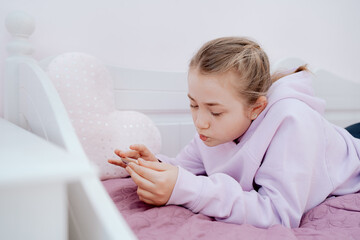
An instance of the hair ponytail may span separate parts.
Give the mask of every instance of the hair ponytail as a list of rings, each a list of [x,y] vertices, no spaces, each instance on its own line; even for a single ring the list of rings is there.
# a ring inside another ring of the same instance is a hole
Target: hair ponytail
[[[291,75],[291,74],[303,71],[311,72],[310,71],[307,67],[307,64],[305,64],[300,66],[295,70],[290,72],[289,71],[279,72],[281,71],[275,72],[275,73],[271,75],[271,79],[273,83],[281,78],[285,77],[286,76]]]

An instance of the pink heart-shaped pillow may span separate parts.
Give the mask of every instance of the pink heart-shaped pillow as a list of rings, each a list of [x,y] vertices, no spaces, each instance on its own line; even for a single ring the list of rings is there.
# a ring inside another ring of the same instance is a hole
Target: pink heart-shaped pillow
[[[107,159],[114,158],[118,158],[113,152],[116,148],[121,149],[127,149],[130,144],[139,143],[145,144],[154,154],[159,153],[161,146],[161,139],[159,131],[151,120],[145,115],[141,113],[133,111],[119,111],[115,109],[113,90],[113,82],[110,74],[106,68],[98,59],[83,53],[66,53],[56,57],[49,65],[48,70],[48,75],[53,82],[63,102],[85,152],[90,160],[98,166],[101,180],[120,177],[128,176],[127,172],[122,168],[107,163]]]

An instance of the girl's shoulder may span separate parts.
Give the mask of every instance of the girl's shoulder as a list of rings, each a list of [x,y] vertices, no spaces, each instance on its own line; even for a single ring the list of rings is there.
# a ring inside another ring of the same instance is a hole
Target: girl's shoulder
[[[317,125],[322,124],[323,118],[322,114],[317,111],[317,110],[310,106],[306,103],[298,99],[294,98],[286,98],[279,100],[272,105],[268,110],[265,116],[268,120],[268,121],[281,124],[285,122],[288,124],[304,125],[308,126],[309,125]]]

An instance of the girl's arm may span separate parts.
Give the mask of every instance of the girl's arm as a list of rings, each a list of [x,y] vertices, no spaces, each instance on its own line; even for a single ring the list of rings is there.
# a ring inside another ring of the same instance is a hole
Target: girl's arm
[[[206,173],[202,160],[195,142],[195,138],[200,136],[196,135],[189,144],[185,146],[179,154],[174,158],[168,157],[164,155],[159,154],[155,156],[160,160],[160,161],[171,164],[175,166],[179,166],[187,170],[196,175],[202,175],[206,174]]]
[[[221,221],[242,224],[247,223],[259,227],[266,228],[276,224],[280,224],[290,227],[297,227],[304,212],[322,202],[332,190],[332,186],[328,176],[324,155],[325,140],[320,118],[309,121],[296,115],[283,119],[278,128],[265,155],[264,160],[255,177],[255,182],[262,187],[257,191],[243,191],[242,187],[234,178],[222,173],[217,173],[210,176],[196,176],[180,166],[178,173],[178,178],[171,196],[167,204],[183,205],[194,212],[198,212],[213,217]],[[248,157],[252,162],[250,153]]]

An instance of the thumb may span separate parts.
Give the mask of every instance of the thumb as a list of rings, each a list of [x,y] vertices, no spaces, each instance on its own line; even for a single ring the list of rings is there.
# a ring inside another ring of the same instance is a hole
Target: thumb
[[[139,165],[155,170],[160,171],[164,171],[168,169],[167,166],[167,164],[159,162],[147,161],[144,160],[140,158],[138,160]]]

